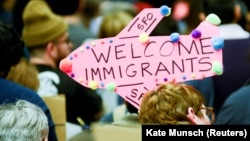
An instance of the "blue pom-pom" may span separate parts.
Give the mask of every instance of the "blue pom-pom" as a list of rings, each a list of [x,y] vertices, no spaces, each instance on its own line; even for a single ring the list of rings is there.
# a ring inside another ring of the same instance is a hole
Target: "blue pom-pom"
[[[171,11],[171,8],[167,7],[169,6],[164,5],[160,7],[160,11],[162,15],[166,16],[170,15]]]
[[[170,38],[171,42],[175,42],[174,43],[179,41],[180,39],[180,34],[178,33],[172,33],[170,36]]]
[[[186,80],[187,78],[184,74],[182,77],[183,80]]]
[[[220,37],[212,37],[211,42],[212,40],[212,45],[215,50],[219,50],[223,48],[224,46],[224,39]]]

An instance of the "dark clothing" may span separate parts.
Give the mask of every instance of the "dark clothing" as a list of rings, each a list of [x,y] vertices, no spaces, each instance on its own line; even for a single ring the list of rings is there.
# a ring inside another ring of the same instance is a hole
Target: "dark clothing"
[[[223,54],[223,74],[218,76],[214,76],[213,78],[214,82],[215,96],[214,103],[215,101],[215,112],[217,113],[221,107],[227,97],[232,93],[237,90],[244,85],[246,81],[250,78],[250,64],[248,60],[248,56],[250,49],[250,39],[240,39],[236,40],[226,40],[224,41]]]
[[[201,80],[192,80],[184,82],[185,83],[192,86],[198,90],[199,90],[199,91],[204,97],[206,101],[206,106],[213,107],[214,105],[214,99],[215,95],[214,90],[213,78],[212,77],[209,77],[205,78]]]
[[[102,111],[103,105],[101,97],[93,90],[89,88],[83,86],[71,78],[59,69],[55,69],[49,66],[41,65],[35,65],[38,69],[39,73],[40,87],[41,85],[40,90],[49,89],[48,87],[53,87],[57,90],[57,94],[65,94],[66,98],[66,109],[67,121],[72,123],[79,124],[77,121],[77,117],[81,117],[84,122],[88,125],[92,122],[95,121],[95,117],[94,117],[98,112]],[[38,91],[39,95],[44,95],[40,93],[39,94],[39,89]],[[42,92],[46,94],[45,90]]]
[[[215,124],[219,124],[236,125],[243,125],[250,124],[250,85],[246,86],[244,86],[230,95],[225,101],[218,114],[215,119]]]
[[[0,20],[7,23],[12,25],[13,24],[12,17],[12,13],[0,8]]]
[[[12,82],[4,79],[2,78],[0,78],[0,104],[6,103],[10,103],[15,102],[18,100],[23,99],[21,100],[26,100],[40,107],[45,113],[48,119],[49,129],[49,133],[48,140],[51,141],[57,141],[57,137],[55,131],[55,126],[53,121],[49,110],[46,104],[45,103],[38,94],[31,90],[18,84]]]

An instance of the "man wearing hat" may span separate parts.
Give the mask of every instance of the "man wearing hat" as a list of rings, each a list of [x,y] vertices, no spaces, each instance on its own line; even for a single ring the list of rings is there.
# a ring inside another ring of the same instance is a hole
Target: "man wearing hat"
[[[24,10],[23,15],[24,27],[22,33],[22,37],[25,43],[29,50],[31,63],[35,65],[39,72],[38,79],[39,77],[40,85],[37,93],[41,96],[48,96],[60,94],[65,94],[66,98],[66,109],[67,121],[73,123],[78,123],[76,118],[80,117],[88,126],[91,122],[99,120],[102,115],[103,111],[103,106],[101,97],[93,90],[89,88],[83,86],[78,83],[69,77],[58,68],[59,63],[61,59],[65,58],[72,50],[73,46],[69,39],[67,31],[67,25],[61,17],[52,12],[52,11],[48,5],[44,0],[31,0],[26,6]]]

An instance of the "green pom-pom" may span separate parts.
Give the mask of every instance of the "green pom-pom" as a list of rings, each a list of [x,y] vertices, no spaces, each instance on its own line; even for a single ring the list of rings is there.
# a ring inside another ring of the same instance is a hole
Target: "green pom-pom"
[[[223,67],[221,63],[217,61],[215,61],[214,63],[213,61],[212,67],[212,71],[217,75],[221,75],[223,72]]]
[[[115,83],[111,82],[112,83],[108,83],[106,86],[106,89],[110,91],[115,91],[116,87]]]
[[[210,14],[206,17],[206,21],[210,23],[211,24],[215,25],[219,25],[221,22],[220,18],[215,14]]]

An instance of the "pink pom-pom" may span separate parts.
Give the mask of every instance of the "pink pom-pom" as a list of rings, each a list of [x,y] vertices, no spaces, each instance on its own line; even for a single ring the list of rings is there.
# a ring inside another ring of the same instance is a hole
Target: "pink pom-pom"
[[[60,70],[62,70],[62,71],[67,73],[72,71],[72,65],[71,61],[65,58],[66,59],[61,60],[59,66]]]

